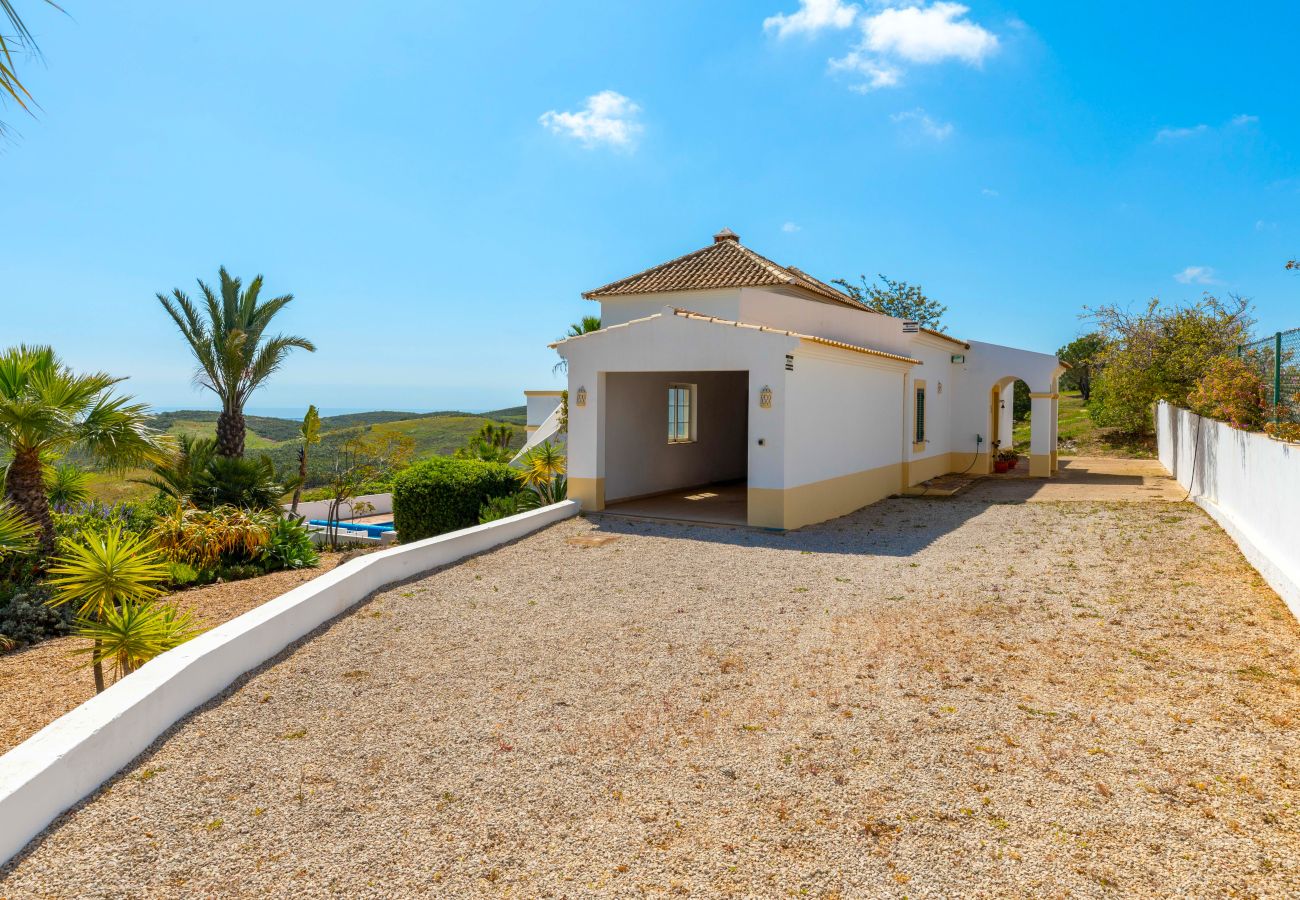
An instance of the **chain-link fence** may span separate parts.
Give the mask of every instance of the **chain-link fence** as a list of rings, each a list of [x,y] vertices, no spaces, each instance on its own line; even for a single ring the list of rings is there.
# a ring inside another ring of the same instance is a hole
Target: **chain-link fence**
[[[1276,334],[1242,346],[1238,348],[1238,355],[1258,371],[1268,390],[1268,396],[1271,408],[1270,417],[1275,421],[1289,421],[1300,422],[1300,328]]]

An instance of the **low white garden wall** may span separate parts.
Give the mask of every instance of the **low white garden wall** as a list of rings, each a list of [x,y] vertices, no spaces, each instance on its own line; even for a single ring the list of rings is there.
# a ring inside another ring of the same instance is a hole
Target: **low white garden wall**
[[[1239,545],[1246,557],[1287,604],[1293,614],[1300,618],[1300,444],[1283,443],[1258,433],[1245,432],[1218,421],[1202,417],[1162,402],[1157,409],[1157,431],[1160,462],[1190,493],[1191,499],[1207,511]]]
[[[380,588],[514,540],[579,512],[577,502],[566,501],[505,519],[359,557],[164,654],[60,718],[0,758],[0,865],[11,858],[60,814],[85,798],[144,751],[159,735],[248,672]]]
[[[343,504],[340,510],[340,520],[347,520],[354,517],[353,508],[363,502],[373,505],[374,509],[364,512],[364,516],[389,515],[393,509],[391,493],[375,494],[358,496],[348,503]],[[327,500],[299,502],[298,515],[308,519],[325,519],[328,515],[331,501]],[[283,508],[287,512],[291,507],[287,503]]]

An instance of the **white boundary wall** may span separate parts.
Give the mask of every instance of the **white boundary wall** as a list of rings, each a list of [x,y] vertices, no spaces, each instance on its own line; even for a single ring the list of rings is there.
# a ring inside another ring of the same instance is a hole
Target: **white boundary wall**
[[[0,758],[0,865],[9,860],[59,815],[89,795],[148,748],[159,735],[247,673],[380,588],[512,541],[577,513],[578,503],[568,500],[547,507],[355,559],[164,654],[60,718]]]
[[[364,516],[384,515],[393,513],[392,493],[375,494],[359,496],[344,504],[339,511],[344,520],[353,518],[353,505],[363,502],[371,503],[374,509],[365,513]],[[299,503],[298,514],[306,519],[325,519],[328,515],[331,501],[326,500],[304,501]],[[287,512],[291,507],[287,503],[283,508]]]
[[[1300,619],[1300,445],[1277,441],[1263,434],[1246,432],[1161,402],[1157,411],[1157,432],[1160,463],[1191,493],[1191,498],[1211,515],[1237,543],[1245,556],[1282,598],[1294,615]]]

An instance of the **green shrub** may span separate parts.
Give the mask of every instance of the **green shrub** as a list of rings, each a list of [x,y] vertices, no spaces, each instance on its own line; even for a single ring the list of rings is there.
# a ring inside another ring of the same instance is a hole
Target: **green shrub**
[[[1267,408],[1267,389],[1254,368],[1238,358],[1221,357],[1211,361],[1187,398],[1187,403],[1191,410],[1199,415],[1223,421],[1236,428],[1248,430],[1258,430],[1264,425]]]
[[[73,626],[73,610],[67,607],[51,608],[46,604],[52,594],[50,590],[42,585],[11,584],[0,584],[0,634],[16,645],[33,644],[50,637],[65,635],[71,633]]]
[[[402,542],[415,541],[478,524],[480,508],[494,498],[513,496],[519,489],[520,483],[516,472],[504,464],[472,460],[432,458],[413,465],[396,476],[393,483],[394,525]]]
[[[269,572],[287,569],[310,568],[319,564],[319,556],[313,544],[308,528],[298,521],[281,518],[272,526],[267,542],[262,549],[261,561],[264,569]]]
[[[172,561],[167,564],[169,573],[169,580],[172,585],[178,587],[185,587],[204,582],[204,574],[185,562]]]

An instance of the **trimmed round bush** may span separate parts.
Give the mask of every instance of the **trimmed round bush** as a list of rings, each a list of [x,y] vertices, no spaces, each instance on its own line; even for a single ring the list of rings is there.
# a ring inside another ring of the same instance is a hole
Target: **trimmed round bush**
[[[480,508],[494,498],[512,496],[520,489],[516,471],[504,464],[475,460],[435,457],[412,465],[394,478],[392,487],[394,526],[401,541],[411,542],[478,524]]]

